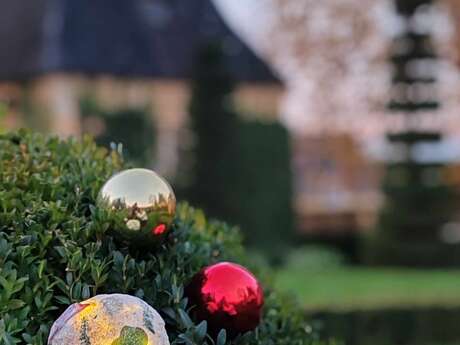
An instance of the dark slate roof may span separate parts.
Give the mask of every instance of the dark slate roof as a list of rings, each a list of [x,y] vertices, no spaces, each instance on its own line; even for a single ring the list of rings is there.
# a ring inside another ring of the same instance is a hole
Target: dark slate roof
[[[31,74],[36,72],[39,64],[41,44],[41,28],[43,20],[44,10],[46,0],[39,0],[35,1],[21,0],[10,1],[6,0],[0,0],[0,78],[16,78]]]
[[[164,78],[187,78],[196,55],[201,46],[212,41],[220,41],[223,45],[229,70],[236,79],[242,81],[277,81],[272,73],[225,24],[209,0],[16,0],[12,1],[0,0],[0,79],[27,79],[34,75],[54,71]]]

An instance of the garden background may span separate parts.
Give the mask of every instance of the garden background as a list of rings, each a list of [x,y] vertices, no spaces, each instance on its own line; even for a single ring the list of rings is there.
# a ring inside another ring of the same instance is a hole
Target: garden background
[[[5,132],[24,127],[62,137],[92,135],[100,145],[122,152],[129,164],[155,169],[172,183],[179,200],[186,200],[212,217],[239,226],[252,261],[272,267],[270,278],[279,289],[295,295],[319,336],[353,345],[382,344],[460,344],[460,132],[459,110],[460,100],[460,6],[456,0],[337,0],[319,2],[312,0],[247,0],[245,4],[230,0],[150,0],[122,1],[19,0],[1,4],[0,19],[0,131]]]

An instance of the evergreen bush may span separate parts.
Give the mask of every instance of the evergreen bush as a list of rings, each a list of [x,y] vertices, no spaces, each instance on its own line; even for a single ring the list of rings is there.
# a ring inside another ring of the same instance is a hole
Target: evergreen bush
[[[237,116],[233,108],[232,95],[234,84],[224,65],[222,47],[218,44],[211,44],[204,47],[197,58],[191,82],[191,89],[192,93],[189,107],[190,117],[190,126],[194,136],[194,142],[191,148],[182,158],[183,171],[187,171],[185,193],[189,201],[203,209],[212,217],[222,218],[234,214],[236,206],[233,201],[233,191],[236,183],[237,163],[236,139]],[[183,162],[191,157],[193,158],[193,162]]]
[[[194,144],[190,151],[183,155],[181,173],[186,172],[184,195],[194,204],[204,209],[209,216],[234,220],[241,229],[244,235],[245,244],[259,251],[273,262],[278,263],[294,234],[292,195],[292,184],[290,138],[287,130],[280,123],[265,123],[257,121],[246,121],[239,117],[231,96],[235,86],[225,64],[225,56],[220,44],[205,46],[197,58],[191,84],[192,94],[190,106],[191,128],[195,137]],[[194,162],[188,162],[192,157]]]
[[[203,214],[185,204],[180,204],[172,230],[164,244],[150,252],[126,247],[111,236],[110,225],[106,213],[94,205],[97,193],[106,179],[125,165],[118,153],[100,148],[90,139],[65,141],[24,131],[0,135],[0,344],[24,344],[45,345],[52,322],[70,305],[97,294],[119,292],[141,297],[159,311],[166,322],[171,344],[231,344],[229,339],[212,340],[207,334],[205,321],[198,324],[189,316],[190,306],[184,296],[184,287],[192,276],[204,266],[218,261],[229,260],[248,265],[259,277],[263,276],[257,268],[252,266],[241,246],[238,231],[222,222],[207,221]],[[310,344],[313,340],[302,313],[291,303],[266,287],[266,302],[263,321],[256,331],[243,335],[231,342],[236,345],[299,345]]]
[[[241,228],[245,237],[245,241],[250,247],[262,251],[272,262],[277,263],[283,261],[288,247],[293,243],[294,235],[294,218],[292,182],[290,138],[288,132],[284,126],[279,123],[265,123],[257,121],[246,121],[240,120],[237,129],[237,152],[236,165],[238,169],[236,176],[237,181],[234,186],[228,186],[228,194],[234,198],[233,202],[236,206],[235,213],[230,216]]]

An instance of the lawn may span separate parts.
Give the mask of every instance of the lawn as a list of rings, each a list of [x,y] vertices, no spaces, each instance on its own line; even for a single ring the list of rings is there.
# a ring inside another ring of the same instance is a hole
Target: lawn
[[[401,269],[356,268],[343,267],[335,267],[329,270],[311,271],[296,269],[286,270],[278,272],[276,279],[276,283],[279,289],[296,293],[307,310],[327,310],[334,311],[361,310],[383,308],[441,307],[460,307],[460,271],[444,271]]]

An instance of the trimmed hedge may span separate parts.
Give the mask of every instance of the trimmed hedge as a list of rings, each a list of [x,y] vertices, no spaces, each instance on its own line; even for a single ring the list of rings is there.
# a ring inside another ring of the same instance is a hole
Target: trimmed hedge
[[[97,144],[102,146],[109,147],[114,143],[123,143],[123,147],[124,157],[128,160],[142,166],[151,166],[153,157],[156,139],[155,127],[149,116],[149,111],[147,107],[129,108],[123,108],[111,111],[103,108],[93,99],[88,96],[81,100],[80,104],[80,108],[82,116],[82,126],[84,131],[95,136],[94,139]],[[94,133],[94,125],[92,121],[98,121],[103,128],[101,133]]]
[[[0,136],[0,344],[45,344],[51,324],[69,304],[80,301],[96,294],[120,292],[139,296],[158,310],[165,319],[171,344],[230,344],[229,340],[221,339],[216,343],[207,335],[205,321],[197,325],[188,314],[190,307],[183,295],[184,286],[199,269],[208,264],[223,260],[231,260],[245,264],[261,276],[260,270],[250,265],[242,249],[239,234],[235,229],[221,222],[207,221],[203,214],[185,204],[180,204],[172,230],[166,242],[160,247],[149,252],[128,248],[111,236],[110,223],[106,213],[95,206],[95,199],[101,186],[107,178],[125,166],[119,154],[98,147],[91,139],[62,141],[56,138],[23,131]],[[248,345],[305,345],[313,341],[301,311],[267,288],[264,320],[258,329],[237,338],[231,344]]]
[[[241,227],[246,243],[253,248],[260,250],[274,263],[282,262],[294,238],[294,219],[292,183],[290,139],[288,132],[283,125],[276,123],[264,123],[256,121],[246,121],[240,120],[238,128],[238,155],[236,160],[238,168],[236,186],[227,186],[228,194],[233,195],[236,211],[232,218]],[[231,188],[235,189],[232,194]]]
[[[241,228],[246,244],[255,250],[259,251],[273,263],[279,263],[294,236],[290,141],[288,132],[280,123],[265,123],[257,121],[246,121],[240,117],[233,101],[234,82],[225,65],[225,55],[221,46],[218,44],[205,46],[197,58],[191,83],[192,95],[190,104],[191,128],[195,139],[188,152],[182,155],[182,166],[180,172],[186,176],[179,176],[185,187],[180,193],[196,205],[204,209],[209,216],[218,218],[231,219]]]

